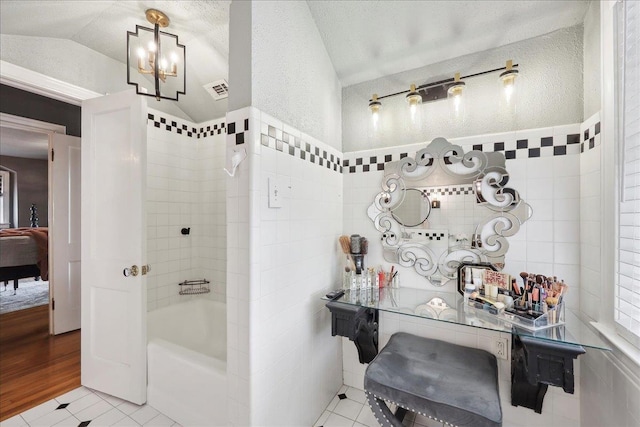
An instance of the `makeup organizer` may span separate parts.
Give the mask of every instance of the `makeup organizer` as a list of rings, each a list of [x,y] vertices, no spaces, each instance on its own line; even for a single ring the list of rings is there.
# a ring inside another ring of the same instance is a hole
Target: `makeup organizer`
[[[479,316],[493,315],[495,319],[507,322],[512,325],[532,331],[536,331],[565,324],[565,306],[562,300],[568,290],[568,286],[562,281],[558,281],[557,277],[532,274],[524,272],[520,273],[523,281],[523,286],[518,285],[516,279],[505,273],[498,272],[495,267],[490,264],[462,264],[459,268],[458,291],[464,295],[463,308]]]

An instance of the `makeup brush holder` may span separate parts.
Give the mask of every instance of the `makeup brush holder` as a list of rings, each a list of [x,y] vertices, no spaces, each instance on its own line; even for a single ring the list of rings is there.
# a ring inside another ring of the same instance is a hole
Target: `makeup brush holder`
[[[514,307],[520,311],[513,310],[505,311],[500,317],[515,326],[517,326],[534,331],[562,325],[565,323],[565,308],[562,302],[553,307],[547,309],[545,313],[538,312],[531,308],[527,309],[521,307],[526,307],[522,300],[524,298],[520,298],[514,301]]]
[[[354,260],[355,270],[356,274],[360,275],[361,273],[362,275],[365,270],[365,255],[361,254],[352,254],[353,262]]]

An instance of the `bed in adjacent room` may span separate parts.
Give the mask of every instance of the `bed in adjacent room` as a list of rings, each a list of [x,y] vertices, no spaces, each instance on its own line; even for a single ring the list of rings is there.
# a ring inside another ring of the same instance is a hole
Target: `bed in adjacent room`
[[[5,288],[9,281],[13,281],[15,294],[18,288],[19,279],[32,277],[37,279],[48,280],[48,227],[37,227],[35,228],[22,228],[6,229],[0,230],[0,281],[4,282]]]

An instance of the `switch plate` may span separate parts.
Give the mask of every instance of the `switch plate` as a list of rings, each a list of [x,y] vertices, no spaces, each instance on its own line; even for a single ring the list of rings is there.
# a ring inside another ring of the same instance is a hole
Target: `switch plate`
[[[282,207],[282,190],[277,178],[268,178],[268,208],[278,208]]]

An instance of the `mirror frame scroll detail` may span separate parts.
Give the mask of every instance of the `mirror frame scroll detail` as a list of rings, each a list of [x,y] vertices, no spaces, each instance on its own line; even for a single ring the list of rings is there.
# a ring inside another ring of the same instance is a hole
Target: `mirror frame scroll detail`
[[[451,143],[443,138],[436,138],[424,148],[416,152],[415,157],[405,157],[397,161],[386,163],[380,191],[366,212],[381,235],[384,260],[406,267],[413,267],[418,274],[427,278],[436,286],[442,286],[449,280],[457,278],[457,267],[462,263],[492,263],[501,271],[504,266],[504,259],[509,247],[507,238],[516,234],[522,224],[532,217],[532,208],[521,198],[516,190],[507,186],[509,175],[505,166],[505,158],[503,152],[486,152],[472,150],[465,153],[462,147]],[[440,253],[436,253],[433,246],[425,241],[414,240],[405,230],[413,228],[401,225],[393,214],[393,210],[403,202],[405,190],[422,187],[449,185],[472,184],[476,202],[487,209],[487,214],[476,226],[475,233],[478,237],[478,242],[457,242]]]

